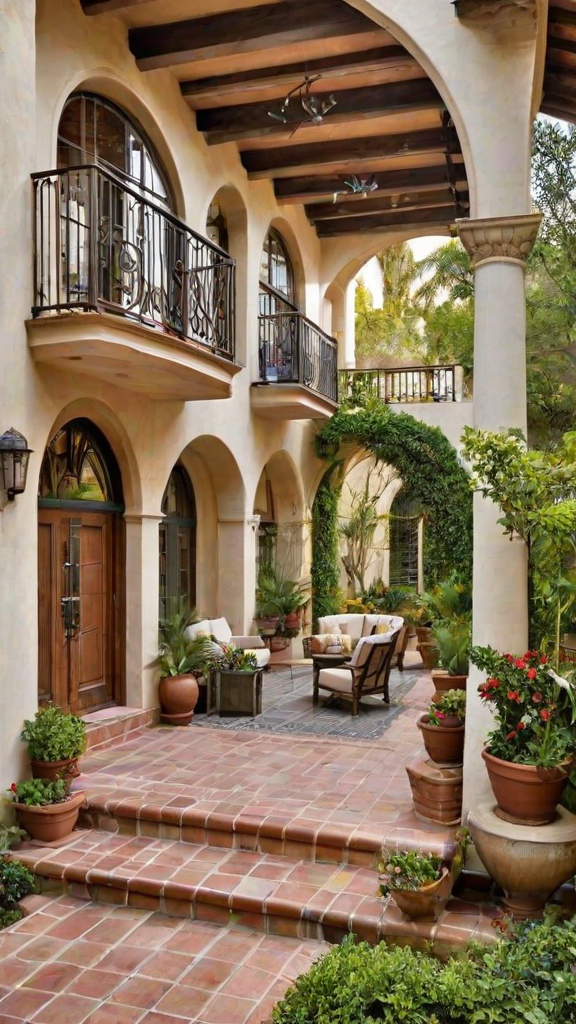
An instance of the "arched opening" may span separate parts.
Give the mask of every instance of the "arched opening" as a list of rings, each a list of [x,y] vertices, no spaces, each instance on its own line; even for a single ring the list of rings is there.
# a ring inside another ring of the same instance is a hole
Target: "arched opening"
[[[238,190],[233,185],[224,185],[215,194],[208,208],[206,220],[206,238],[236,261],[236,281],[234,314],[237,358],[242,363],[247,362],[246,339],[251,333],[248,329],[247,313],[248,273],[248,222],[246,206]],[[219,278],[214,280],[214,303],[218,303]]]
[[[421,517],[419,503],[414,499],[408,499],[401,489],[393,500],[390,510],[389,535],[389,560],[388,583],[390,587],[409,587],[419,589],[421,584],[420,559]]]
[[[125,598],[124,566],[123,495],[121,473],[114,453],[106,437],[92,421],[82,418],[68,421],[53,436],[46,447],[40,471],[38,499],[39,677],[39,702],[51,700],[67,710],[78,713],[121,702],[124,677],[122,646]]]
[[[302,487],[295,466],[285,451],[279,451],[270,458],[262,471],[254,499],[254,514],[259,516],[257,559],[258,568],[273,565],[284,577],[298,582],[302,577],[304,566],[306,535],[306,523],[304,519],[304,505]]]
[[[298,352],[298,318],[293,315],[298,309],[296,281],[294,266],[287,246],[282,236],[276,229],[271,227],[266,236],[261,253],[259,303],[259,364],[260,378],[268,383],[289,382],[299,379]]]
[[[189,475],[182,464],[177,463],[172,470],[162,501],[162,512],[165,517],[159,528],[159,614],[161,619],[169,615],[172,609],[182,606],[192,609],[196,602],[196,530],[197,522],[195,494]]]

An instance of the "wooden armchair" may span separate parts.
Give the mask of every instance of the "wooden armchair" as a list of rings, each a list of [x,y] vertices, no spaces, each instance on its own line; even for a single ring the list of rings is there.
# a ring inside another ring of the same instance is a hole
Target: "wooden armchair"
[[[362,696],[378,694],[383,694],[385,703],[390,704],[388,683],[390,671],[396,647],[397,633],[365,637],[359,641],[352,659],[348,665],[337,668],[326,668],[321,670],[314,685],[313,700],[317,704],[319,689],[327,691],[338,697],[352,702],[352,716],[358,716],[359,703]]]

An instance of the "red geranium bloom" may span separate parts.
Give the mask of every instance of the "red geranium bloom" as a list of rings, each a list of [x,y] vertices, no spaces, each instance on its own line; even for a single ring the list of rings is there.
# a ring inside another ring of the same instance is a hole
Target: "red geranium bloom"
[[[541,692],[535,692],[532,696],[532,702],[536,704],[541,703],[543,697]]]
[[[438,712],[435,712],[435,716],[439,719],[444,719],[447,717],[446,714],[440,711],[436,711]]]
[[[534,656],[534,652],[530,651],[528,651],[523,655],[524,660],[528,660]]]
[[[489,678],[486,684],[487,688],[493,689],[497,689],[500,685],[500,683],[497,679],[493,678]]]
[[[521,722],[518,723],[517,728],[518,731],[522,731],[526,729],[525,723],[521,721]]]
[[[537,674],[537,673],[536,669],[532,668],[531,668],[527,670],[527,677],[532,680],[536,678]]]
[[[520,702],[520,697],[518,692],[516,691],[508,691],[507,696],[508,699],[512,701]]]
[[[15,783],[12,783],[10,787],[10,790],[15,793],[16,793],[17,789],[17,787]]]
[[[508,741],[511,740],[516,737],[517,734],[516,731],[512,731],[506,736],[506,740]]]
[[[525,669],[526,667],[525,661],[522,659],[516,659],[514,662],[515,667],[519,668],[520,669]]]
[[[547,721],[551,718],[551,714],[550,710],[546,709],[542,709],[540,712],[540,716],[543,721]]]
[[[540,663],[542,664],[546,664],[548,660],[546,655],[545,657],[545,655],[540,658]]]
[[[503,657],[512,664],[513,662],[514,664],[514,659],[512,655],[510,654],[504,654]]]

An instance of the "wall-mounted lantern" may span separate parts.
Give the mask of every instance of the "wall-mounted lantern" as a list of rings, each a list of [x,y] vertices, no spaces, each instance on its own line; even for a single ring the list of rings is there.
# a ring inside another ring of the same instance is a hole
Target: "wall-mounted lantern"
[[[32,452],[28,447],[27,439],[14,428],[9,428],[0,438],[0,491],[5,491],[8,501],[13,501],[16,495],[24,492],[26,484],[29,457]]]

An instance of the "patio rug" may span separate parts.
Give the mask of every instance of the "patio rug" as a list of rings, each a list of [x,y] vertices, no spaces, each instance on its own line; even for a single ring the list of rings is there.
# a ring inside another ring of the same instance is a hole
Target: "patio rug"
[[[318,706],[312,705],[312,667],[300,666],[275,668],[264,674],[263,691],[263,713],[256,717],[221,718],[216,715],[197,714],[193,719],[192,725],[220,729],[240,731],[263,731],[276,733],[314,736],[318,735],[372,740],[382,735],[403,710],[402,699],[422,676],[422,671],[391,671],[390,690],[391,706],[386,706],[379,697],[365,697],[357,717],[352,719],[349,703],[339,704],[321,695]]]

